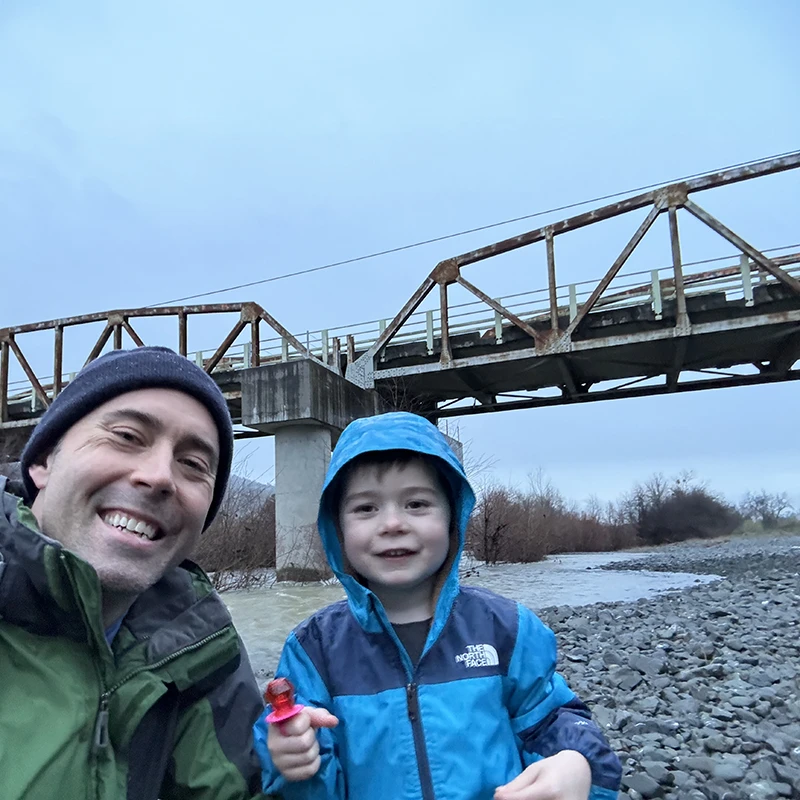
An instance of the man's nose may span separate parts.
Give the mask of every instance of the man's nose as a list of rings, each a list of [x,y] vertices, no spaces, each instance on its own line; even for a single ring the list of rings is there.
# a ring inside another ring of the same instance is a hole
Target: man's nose
[[[171,447],[164,445],[156,445],[148,449],[146,453],[139,454],[136,459],[136,464],[130,479],[137,485],[150,488],[162,494],[171,494],[175,492],[174,469],[174,459]]]

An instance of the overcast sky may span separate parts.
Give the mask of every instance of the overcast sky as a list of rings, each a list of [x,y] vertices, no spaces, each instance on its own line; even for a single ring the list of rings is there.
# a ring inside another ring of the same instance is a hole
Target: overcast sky
[[[0,327],[102,310],[151,304],[329,263],[655,182],[795,149],[800,146],[799,69],[796,51],[800,6],[790,0],[647,3],[434,1],[279,4],[261,0],[142,0],[137,2],[2,0],[0,15]],[[651,473],[690,469],[732,498],[760,487],[789,491],[800,504],[798,386],[787,384],[486,415],[461,421],[459,431],[476,455],[492,456],[496,478],[524,484],[526,474],[541,467],[567,496],[611,498]],[[205,298],[207,302],[256,300],[294,333],[394,315],[438,260],[541,224],[536,219],[336,269]],[[799,243],[800,176],[799,171],[709,193],[697,199],[759,248]],[[600,278],[641,220],[632,216],[558,244],[560,282]],[[468,278],[493,296],[545,286],[545,263],[539,253],[469,268]],[[729,246],[688,224],[686,261],[731,253]],[[272,439],[247,444],[255,474],[271,481]],[[51,345],[42,336],[19,340],[38,369],[52,363]],[[667,264],[667,239],[634,258],[632,269]],[[208,327],[193,330],[189,348],[214,347],[222,336]]]

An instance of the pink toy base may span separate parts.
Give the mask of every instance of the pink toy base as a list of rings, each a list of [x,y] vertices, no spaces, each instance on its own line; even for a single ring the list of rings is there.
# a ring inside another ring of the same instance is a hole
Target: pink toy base
[[[271,724],[285,721],[291,718],[300,712],[305,706],[296,703],[292,708],[282,712],[276,712],[274,711],[266,716],[266,721]]]

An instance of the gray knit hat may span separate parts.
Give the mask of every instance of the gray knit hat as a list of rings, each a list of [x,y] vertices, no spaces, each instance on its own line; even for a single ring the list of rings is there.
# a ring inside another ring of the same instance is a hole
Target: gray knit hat
[[[213,496],[204,529],[208,527],[216,515],[224,495],[230,472],[233,452],[233,433],[231,420],[223,394],[212,378],[202,369],[186,358],[165,347],[146,346],[130,350],[114,350],[86,365],[57,397],[41,418],[23,451],[20,459],[23,481],[28,498],[32,502],[38,491],[29,474],[29,468],[56,446],[64,434],[78,421],[107,401],[124,393],[147,388],[170,388],[186,393],[201,402],[210,413],[219,433],[220,456]]]

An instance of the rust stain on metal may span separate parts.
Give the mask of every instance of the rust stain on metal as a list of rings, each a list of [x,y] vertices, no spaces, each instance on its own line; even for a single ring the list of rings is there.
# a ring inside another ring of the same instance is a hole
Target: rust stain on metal
[[[687,201],[685,207],[690,213],[703,222],[749,257],[763,269],[782,282],[797,294],[800,294],[800,282],[785,272],[763,254],[724,225],[712,215],[691,201]]]
[[[460,277],[457,282],[459,284],[492,308],[496,312],[510,321],[514,325],[522,330],[534,340],[537,347],[543,347],[545,343],[545,338],[543,335],[499,303],[488,296],[464,278]]]
[[[431,273],[431,278],[440,285],[449,285],[458,281],[460,274],[459,265],[456,258],[451,258],[442,261],[435,267]]]
[[[627,260],[630,255],[650,228],[664,208],[663,203],[657,200],[646,217],[604,277],[595,288],[586,302],[580,309],[564,333],[564,338],[568,340],[581,322],[592,309],[600,296],[608,286]]]

